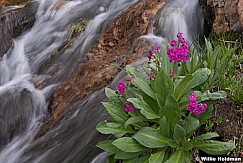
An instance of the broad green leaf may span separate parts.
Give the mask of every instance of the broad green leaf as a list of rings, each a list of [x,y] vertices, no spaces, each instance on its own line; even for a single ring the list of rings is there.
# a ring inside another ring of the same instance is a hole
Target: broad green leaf
[[[136,109],[140,109],[142,114],[147,118],[150,119],[155,119],[159,118],[159,115],[152,110],[146,102],[141,99],[140,100],[136,98],[129,98],[128,101],[130,101]]]
[[[130,137],[121,137],[123,138],[119,138],[112,142],[114,143],[111,143],[121,150],[125,152],[137,152],[146,151],[147,149],[147,148],[139,144],[137,141]]]
[[[102,103],[107,110],[113,121],[120,123],[125,123],[128,118],[124,111],[123,110],[122,106],[119,105],[119,104],[112,102],[104,102]]]
[[[142,145],[149,148],[162,148],[168,146],[168,141],[171,140],[167,138],[160,135],[159,132],[154,129],[150,127],[145,127],[141,129],[137,132],[137,133],[133,135],[134,140],[135,139]]]
[[[144,152],[133,152],[131,153],[127,152],[121,151],[117,153],[114,158],[117,159],[122,159],[126,160],[131,159],[137,157],[143,153]]]
[[[155,113],[159,113],[160,109],[159,105],[158,104],[157,100],[156,100],[147,95],[148,94],[143,93],[142,96],[142,98],[149,106]],[[157,97],[155,98],[157,99]]]
[[[126,121],[125,126],[126,127],[129,125],[134,124],[139,122],[143,122],[148,121],[148,119],[141,117],[135,116],[137,117],[131,117]]]
[[[165,137],[170,138],[171,138],[171,131],[169,123],[167,121],[165,116],[164,116],[160,119],[159,123],[160,127],[160,134]]]
[[[161,57],[158,58],[162,59],[160,61],[161,65],[161,69],[163,69],[166,74],[169,74],[171,69],[172,69],[172,64],[169,60],[167,53],[167,48],[163,48],[162,52]]]
[[[200,102],[208,100],[216,100],[223,99],[227,97],[227,93],[224,91],[219,91],[211,93],[209,92],[211,91],[209,91],[202,93],[199,91],[194,91],[194,92],[197,96],[197,101]]]
[[[181,112],[179,108],[178,104],[176,100],[173,96],[169,95],[166,100],[165,106],[163,108],[161,113],[162,117],[163,115],[165,116],[167,121],[170,125],[170,127],[173,131],[175,125],[180,121],[180,114]]]
[[[179,141],[185,141],[186,139],[186,132],[184,128],[177,124],[176,124],[174,129],[173,138],[174,140]]]
[[[216,132],[208,132],[208,133],[200,135],[192,139],[191,141],[195,141],[206,140],[217,137],[219,137],[219,134]]]
[[[156,93],[156,96],[157,102],[160,108],[160,112],[161,110],[164,106],[165,104],[165,100],[160,94]]]
[[[179,149],[178,151],[177,149],[165,163],[188,163],[192,161],[191,154],[190,152],[186,151],[182,150],[184,149]]]
[[[184,95],[185,93],[186,95],[187,91],[189,91],[191,88],[193,80],[193,76],[189,74],[187,75],[186,75],[184,79],[180,82],[176,88],[175,87],[174,95],[177,101],[179,101]]]
[[[124,160],[123,163],[149,163],[149,157],[151,156],[148,155],[143,156],[138,158],[134,158],[129,160]]]
[[[199,69],[191,75],[193,75],[193,80],[190,87],[193,88],[200,85],[201,84],[206,81],[211,73],[211,70],[207,68],[201,68]]]
[[[151,154],[151,155],[149,159],[149,163],[162,163],[164,159],[164,156],[166,152],[167,148],[163,148],[162,150],[155,152],[157,153]]]
[[[235,149],[235,144],[232,142],[234,141],[222,142],[211,140],[207,141],[199,142],[191,142],[195,149],[196,148],[197,148],[209,154],[214,155],[222,155],[226,154],[234,149]]]
[[[190,142],[186,141],[183,141],[182,143],[182,147],[180,147],[186,151],[188,151],[192,149],[193,147],[193,146]]]
[[[224,91],[218,91],[216,92],[210,93],[208,94],[209,100],[216,100],[223,99],[227,97],[227,93]]]
[[[149,83],[141,79],[137,78],[136,78],[134,79],[133,80],[133,84],[140,89],[145,93],[152,98],[156,100],[156,97],[154,92],[150,86]]]
[[[137,71],[139,70],[137,69],[136,68],[129,65],[127,65],[126,68],[126,72],[131,75],[134,75],[136,79],[137,78],[141,79],[145,81],[146,81],[145,77],[144,76],[141,72]]]
[[[184,119],[186,120],[182,121],[184,122],[182,125],[182,127],[186,130],[187,136],[187,138],[190,138],[191,136],[196,130],[199,126],[200,125],[199,120],[191,116],[188,117]]]
[[[105,93],[108,99],[115,102],[121,101],[119,99],[119,95],[113,90],[109,88],[106,87],[105,89]]]
[[[100,122],[96,127],[96,128],[100,133],[105,134],[112,134],[117,137],[121,137],[127,133],[134,133],[134,131],[133,130],[129,128],[125,129],[124,125],[118,123],[110,122],[111,123],[104,122]]]
[[[169,140],[168,143],[170,147],[175,148],[179,147],[181,145],[175,141],[177,140]]]
[[[169,94],[173,92],[173,85],[171,80],[169,76],[169,74],[165,74],[164,70],[162,68],[158,74],[157,74],[154,86],[155,88],[156,94],[157,92],[160,96],[161,94],[162,99],[160,100],[164,101],[165,101],[165,100]]]
[[[101,149],[104,150],[104,151],[109,153],[109,155],[112,155],[118,152],[120,150],[111,143],[115,140],[106,140],[104,141],[103,141],[97,144],[96,146]]]

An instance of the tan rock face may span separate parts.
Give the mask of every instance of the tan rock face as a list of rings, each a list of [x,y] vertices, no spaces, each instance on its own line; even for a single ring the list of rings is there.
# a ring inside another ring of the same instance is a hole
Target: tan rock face
[[[25,3],[31,0],[1,0],[0,3],[0,5],[16,5]]]
[[[98,44],[86,55],[85,63],[81,63],[75,71],[77,72],[55,91],[51,105],[52,113],[43,127],[38,136],[42,135],[51,128],[58,124],[58,123],[66,114],[76,108],[71,107],[73,101],[81,100],[90,95],[94,92],[110,84],[113,79],[119,71],[116,65],[120,66],[134,62],[143,56],[144,49],[144,41],[139,41],[133,46],[134,41],[140,36],[147,33],[151,30],[153,18],[158,10],[165,5],[164,0],[151,0],[147,1],[141,1],[133,5],[125,12],[120,15],[108,28],[99,40]]]
[[[243,30],[243,0],[207,0],[207,4],[208,4],[214,9],[215,13],[215,19],[213,25],[213,32],[218,33],[216,34],[221,34],[225,32],[232,31],[239,31]]]

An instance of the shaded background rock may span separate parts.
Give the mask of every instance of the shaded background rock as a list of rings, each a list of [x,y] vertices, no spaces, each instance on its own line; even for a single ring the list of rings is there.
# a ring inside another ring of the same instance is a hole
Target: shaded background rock
[[[235,32],[243,30],[243,0],[207,0],[207,5],[211,5],[209,6],[214,10],[215,14],[215,18],[213,22],[213,26],[212,31],[216,33],[217,34],[222,34],[226,32],[233,31]]]
[[[38,2],[30,2],[21,6],[15,7],[10,9],[8,8],[3,8],[0,12],[0,36],[1,40],[0,45],[0,57],[9,50],[13,43],[12,38],[19,36],[19,35],[32,27],[35,21],[35,14],[37,10],[38,6]]]

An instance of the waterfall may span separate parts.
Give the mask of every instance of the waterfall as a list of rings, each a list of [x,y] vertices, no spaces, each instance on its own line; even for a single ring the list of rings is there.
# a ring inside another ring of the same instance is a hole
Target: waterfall
[[[178,32],[182,32],[185,39],[192,43],[192,41],[198,41],[203,34],[203,22],[204,22],[202,10],[198,2],[198,0],[169,0],[165,7],[158,13],[156,23],[156,29],[155,34],[158,35],[165,37],[170,40],[175,39]]]
[[[36,21],[33,27],[27,32],[14,40],[14,48],[5,54],[0,62],[0,133],[0,163],[23,163],[27,162],[42,163],[66,163],[87,162],[98,163],[105,162],[105,153],[95,147],[96,144],[107,137],[98,133],[95,128],[97,123],[107,118],[106,111],[102,107],[101,102],[105,100],[104,90],[102,89],[94,93],[86,99],[77,102],[74,107],[78,108],[76,112],[69,116],[64,118],[60,124],[39,138],[34,138],[47,115],[48,106],[50,102],[49,96],[53,93],[54,89],[65,81],[79,62],[83,60],[84,56],[92,47],[94,43],[105,30],[107,24],[113,20],[123,11],[139,0],[74,0],[70,1],[62,0],[39,0],[39,6],[36,16]],[[161,36],[171,39],[175,37],[177,32],[183,32],[188,39],[192,40],[196,38],[197,34],[202,34],[202,18],[197,0],[170,0],[167,4],[159,13],[154,32],[142,37],[154,41],[153,44],[159,44],[165,40]],[[88,19],[90,20],[86,28],[67,50],[61,55],[56,57],[52,57],[54,51],[64,44],[65,40],[69,38],[69,31],[72,24],[79,21],[81,19]],[[110,87],[115,88],[117,82],[127,77],[122,70],[115,78]],[[51,78],[42,89],[38,89],[35,84],[51,76]],[[141,65],[144,61],[144,59],[135,64]],[[49,62],[43,69],[43,66],[48,60]]]

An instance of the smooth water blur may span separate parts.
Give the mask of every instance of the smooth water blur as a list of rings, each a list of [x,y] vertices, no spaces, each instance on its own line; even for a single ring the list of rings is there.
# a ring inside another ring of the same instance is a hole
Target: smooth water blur
[[[62,0],[39,0],[40,5],[36,15],[37,20],[32,28],[22,36],[14,40],[14,48],[0,60],[0,133],[0,163],[23,163],[27,162],[42,163],[90,163],[100,163],[105,162],[106,153],[95,147],[95,145],[108,137],[98,133],[95,128],[98,122],[105,120],[108,116],[104,108],[102,107],[101,102],[106,100],[103,89],[94,93],[86,99],[74,102],[72,106],[78,110],[70,116],[63,119],[59,126],[52,129],[38,139],[34,138],[47,114],[47,108],[49,104],[50,97],[57,86],[67,79],[70,73],[83,58],[86,53],[90,50],[99,37],[105,30],[108,24],[118,16],[123,11],[139,0],[74,0],[70,1]],[[164,43],[165,39],[160,36],[175,37],[179,31],[184,33],[186,38],[193,40],[197,34],[202,32],[202,19],[197,1],[187,0],[170,0],[164,9],[162,9],[158,15],[158,22],[155,27],[158,32],[148,34],[140,37],[139,39],[146,39],[156,45]],[[60,47],[69,36],[69,29],[71,24],[85,18],[92,19],[86,28],[70,47],[59,56],[50,61],[51,54]],[[127,79],[126,73],[122,71],[116,77],[110,86],[111,88],[115,88],[118,81]],[[35,88],[34,84],[51,77],[46,86],[40,90]],[[143,64],[145,60],[141,60],[134,64],[137,66]],[[45,65],[46,61],[50,63]]]
[[[168,0],[168,2],[165,7],[159,12],[156,23],[156,35],[160,35],[170,40],[177,38],[176,36],[178,32],[182,32],[184,37],[191,43],[196,40],[199,40],[200,38],[203,34],[203,24],[204,20],[203,17],[202,10],[198,2],[198,0]]]

